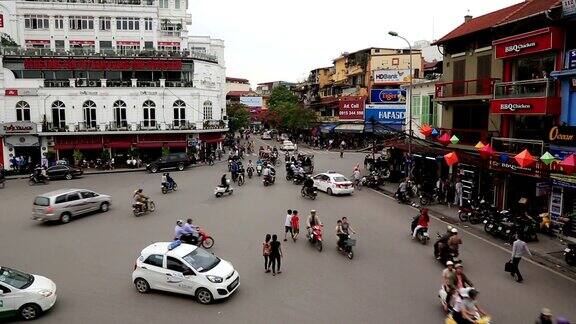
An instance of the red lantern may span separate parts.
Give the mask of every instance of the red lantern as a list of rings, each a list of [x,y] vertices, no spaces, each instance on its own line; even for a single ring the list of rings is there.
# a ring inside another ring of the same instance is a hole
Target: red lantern
[[[526,168],[529,167],[536,162],[534,158],[529,152],[526,148],[525,150],[518,154],[514,157],[519,166]]]
[[[444,154],[444,158],[448,166],[451,166],[457,163],[458,163],[458,157],[455,151],[452,152],[445,155]]]
[[[560,165],[565,172],[568,173],[572,173],[575,171],[576,167],[576,156],[573,154],[572,154],[566,158],[561,162],[560,161]]]
[[[489,144],[487,144],[479,150],[480,154],[480,155],[482,158],[487,159],[491,157],[494,153],[494,151]]]
[[[438,143],[439,141],[442,145],[446,146],[451,142],[451,138],[450,134],[446,133],[443,134],[443,135],[438,138]]]
[[[430,136],[433,130],[430,126],[425,124],[425,125],[422,126],[420,130],[421,134],[425,136],[426,137]]]

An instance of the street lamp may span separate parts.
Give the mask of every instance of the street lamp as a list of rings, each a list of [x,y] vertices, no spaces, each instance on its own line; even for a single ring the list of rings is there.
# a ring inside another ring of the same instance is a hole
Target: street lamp
[[[409,154],[411,157],[412,149],[412,138],[413,134],[412,127],[412,113],[411,100],[412,92],[411,94],[413,83],[413,75],[412,52],[412,47],[409,41],[405,38],[399,35],[396,31],[390,31],[387,33],[391,36],[400,38],[404,40],[408,45],[410,58],[409,61],[410,76],[409,81],[410,96],[411,97],[407,98],[407,102],[410,102],[409,121],[409,141],[408,148]]]

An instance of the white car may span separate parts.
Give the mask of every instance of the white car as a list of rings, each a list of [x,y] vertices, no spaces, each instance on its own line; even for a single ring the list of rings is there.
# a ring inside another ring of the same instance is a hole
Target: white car
[[[318,174],[313,177],[314,182],[314,186],[319,190],[326,192],[330,195],[351,194],[354,192],[353,183],[341,174],[332,172],[327,172]]]
[[[286,140],[284,140],[280,148],[281,150],[286,151],[293,151],[297,149],[296,145],[290,141]]]
[[[270,140],[272,139],[271,132],[267,131],[266,131],[261,135],[261,139],[264,140]]]
[[[136,262],[132,276],[132,280],[138,292],[146,293],[153,289],[195,296],[200,303],[208,304],[215,300],[227,298],[237,290],[240,284],[239,274],[229,262],[221,259],[201,248],[194,245],[182,244],[175,247],[175,242],[156,242],[143,249]]]
[[[42,313],[52,308],[56,301],[56,284],[51,280],[42,276],[26,273],[6,267],[0,267],[0,318],[5,316],[16,315],[20,316],[23,320],[31,320],[35,319]]]

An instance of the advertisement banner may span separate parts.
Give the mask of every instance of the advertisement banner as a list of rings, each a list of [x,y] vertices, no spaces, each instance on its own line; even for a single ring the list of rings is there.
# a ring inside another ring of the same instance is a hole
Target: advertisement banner
[[[570,16],[576,14],[576,0],[562,0],[562,15],[565,17]]]
[[[240,103],[247,106],[247,107],[254,108],[261,108],[263,104],[263,102],[262,97],[248,96],[241,96],[240,99]]]
[[[405,121],[406,110],[405,105],[376,105],[372,104],[370,105],[366,105],[365,114],[365,122],[370,123],[374,121],[381,124],[392,125],[403,125]]]
[[[572,49],[567,52],[567,56],[568,64],[567,64],[569,69],[576,69],[576,49]]]
[[[525,55],[561,48],[562,46],[563,33],[555,28],[545,28],[541,29],[514,36],[501,39],[493,42],[495,48],[496,58],[500,59]]]
[[[388,69],[384,70],[376,70],[373,72],[374,84],[388,84],[409,83],[410,81],[410,69],[405,69],[393,70]]]
[[[10,122],[6,123],[0,124],[0,135],[14,135],[33,134],[37,134],[37,127],[35,123],[29,122]]]
[[[499,99],[490,100],[490,112],[494,114],[558,114],[560,111],[560,98],[552,97],[550,98],[521,98]]]
[[[364,120],[365,97],[350,96],[346,96],[339,99],[339,120]]]
[[[103,59],[56,59],[34,58],[24,58],[24,68],[27,70],[97,70],[99,71],[112,70],[116,71],[121,70],[163,70],[180,71],[182,68],[182,61],[178,60],[162,60],[140,59],[115,60]]]
[[[548,133],[548,139],[549,143],[562,146],[572,146],[576,147],[576,127],[572,126],[553,126]]]
[[[370,102],[378,104],[379,103],[401,103],[406,102],[406,91],[401,89],[371,89],[371,98]]]

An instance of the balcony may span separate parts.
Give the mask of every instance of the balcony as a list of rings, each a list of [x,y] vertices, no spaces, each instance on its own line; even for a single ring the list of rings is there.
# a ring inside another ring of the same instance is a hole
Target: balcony
[[[94,80],[83,78],[79,78],[75,80],[75,86],[78,87],[100,87],[103,85],[102,84],[101,80]]]
[[[107,80],[106,82],[106,86],[109,87],[130,87],[132,86],[132,82],[131,81],[121,80]]]
[[[80,122],[75,125],[75,131],[79,132],[88,131],[98,131],[98,126],[95,121],[87,123],[88,122]]]
[[[193,82],[191,81],[165,81],[165,86],[168,87],[193,87]]]
[[[541,79],[527,80],[523,81],[503,82],[499,82],[494,85],[494,99],[519,98],[533,98],[550,97],[556,95],[554,80],[547,78],[543,78]]]
[[[447,100],[470,99],[466,97],[488,97],[484,99],[489,99],[493,93],[494,85],[498,79],[494,78],[486,78],[480,79],[454,81],[450,82],[436,83],[435,90],[437,101]]]
[[[64,80],[44,80],[44,87],[51,88],[65,88],[70,87],[70,80],[68,79]]]
[[[138,130],[160,130],[160,125],[154,120],[144,120],[143,122],[142,120],[138,126]]]
[[[226,122],[223,120],[204,120],[203,123],[203,129],[207,130],[208,129],[222,129],[226,128]]]
[[[460,140],[459,144],[464,145],[474,145],[481,141],[484,143],[489,143],[494,136],[497,136],[498,132],[479,129],[471,129],[449,128],[439,128],[440,133],[447,133],[451,135],[456,135]]]
[[[68,132],[69,130],[69,126],[62,122],[58,124],[50,123],[46,122],[48,123],[43,123],[42,128],[42,132]]]
[[[174,120],[172,123],[167,125],[169,130],[194,130],[196,129],[196,125],[187,121],[183,120]]]
[[[106,125],[105,130],[108,131],[126,131],[130,130],[129,126],[126,120],[122,120],[120,121],[116,121],[110,122]]]
[[[151,6],[155,5],[155,0],[23,0],[29,2],[43,2],[66,3],[71,3],[92,4],[116,5],[128,5],[147,6]]]
[[[160,81],[141,81],[139,80],[136,82],[137,86],[138,87],[160,87]]]

